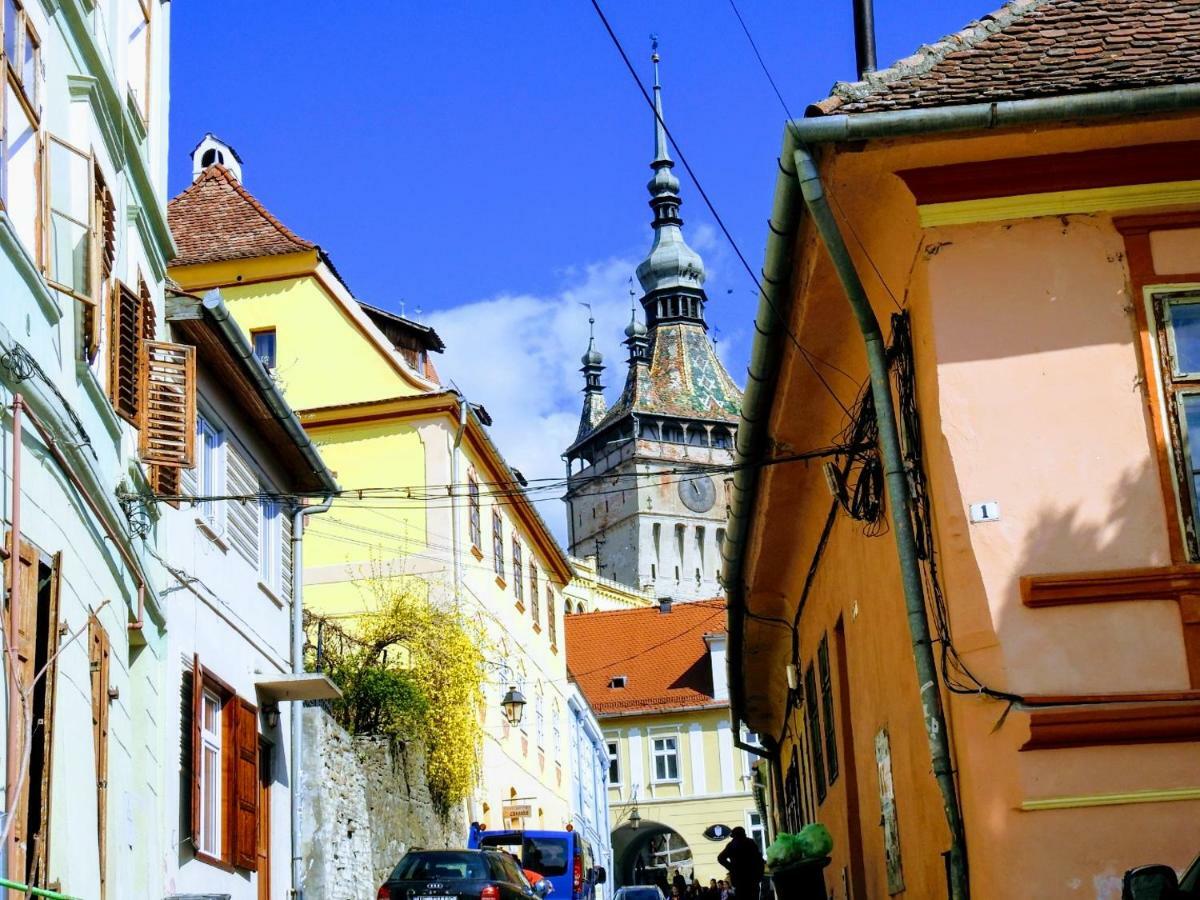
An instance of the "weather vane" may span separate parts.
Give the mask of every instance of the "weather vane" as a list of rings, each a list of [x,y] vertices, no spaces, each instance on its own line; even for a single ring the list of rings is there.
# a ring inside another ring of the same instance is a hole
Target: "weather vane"
[[[595,321],[592,306],[590,302],[576,301],[578,304],[587,308],[589,312],[589,316],[588,320],[589,324],[589,339],[594,341],[594,325]]]
[[[658,35],[652,32],[649,37],[650,37],[652,48],[652,62],[657,63],[659,62],[658,47],[659,46]]]

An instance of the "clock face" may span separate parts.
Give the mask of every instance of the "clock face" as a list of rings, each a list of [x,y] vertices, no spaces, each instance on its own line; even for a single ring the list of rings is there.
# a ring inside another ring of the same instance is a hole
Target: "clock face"
[[[710,476],[686,476],[678,482],[678,493],[685,506],[697,513],[703,513],[709,511],[714,505],[716,498],[715,484]]]

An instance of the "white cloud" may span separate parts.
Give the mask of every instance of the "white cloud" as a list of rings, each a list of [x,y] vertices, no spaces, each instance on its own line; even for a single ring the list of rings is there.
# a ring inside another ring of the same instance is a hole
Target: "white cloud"
[[[566,471],[559,455],[575,438],[581,408],[583,379],[578,370],[588,339],[588,310],[580,304],[590,304],[596,323],[596,342],[606,362],[605,381],[610,402],[624,384],[626,350],[621,344],[630,309],[629,280],[637,262],[623,259],[613,259],[565,272],[564,288],[552,295],[505,294],[430,314],[428,320],[447,344],[445,355],[435,360],[443,381],[453,381],[471,402],[484,404],[495,422],[490,433],[510,464],[529,478],[562,478]],[[566,545],[565,506],[560,500],[548,500],[537,505],[559,539]]]

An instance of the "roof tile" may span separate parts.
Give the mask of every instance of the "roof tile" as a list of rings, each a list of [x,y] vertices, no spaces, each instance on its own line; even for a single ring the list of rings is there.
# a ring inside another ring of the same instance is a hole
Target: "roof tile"
[[[725,705],[715,699],[705,634],[726,632],[726,603],[721,599],[674,603],[669,613],[663,613],[656,607],[573,615],[565,618],[568,669],[593,710],[600,716],[627,713],[666,711],[672,709]],[[621,675],[626,676],[626,687],[610,688],[611,678]]]
[[[1196,82],[1200,80],[1200,0],[1013,0],[1000,9],[888,68],[868,75],[862,82],[836,84],[830,97],[808,107],[808,115],[852,114],[994,102]]]
[[[222,165],[214,165],[205,169],[198,179],[168,203],[168,221],[179,251],[171,265],[178,266],[284,254],[317,249],[317,245],[298,236],[279,221]]]

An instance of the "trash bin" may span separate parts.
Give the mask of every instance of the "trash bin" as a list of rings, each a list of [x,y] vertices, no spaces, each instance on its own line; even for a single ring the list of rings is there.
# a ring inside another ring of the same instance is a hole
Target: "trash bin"
[[[772,879],[777,900],[828,900],[823,871],[831,862],[830,856],[800,861],[772,871]]]

